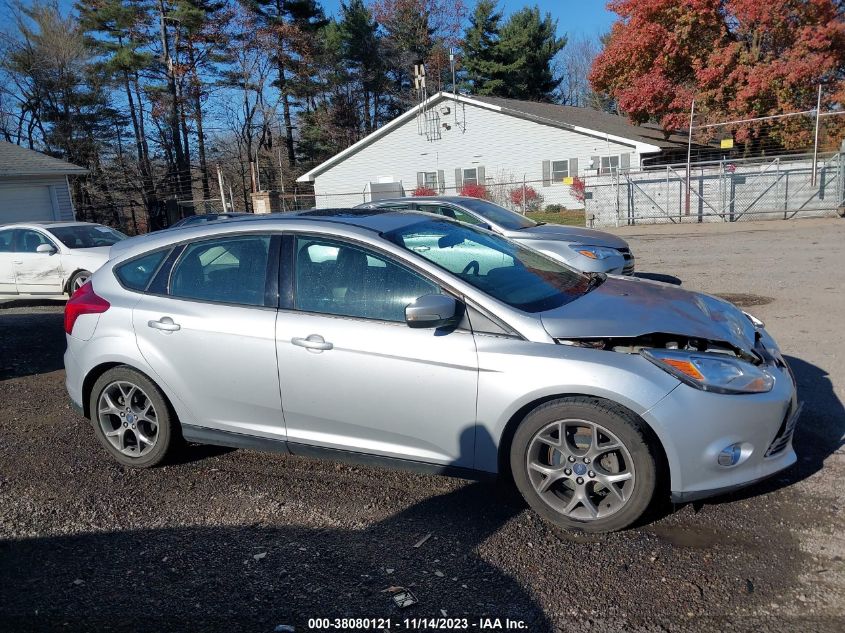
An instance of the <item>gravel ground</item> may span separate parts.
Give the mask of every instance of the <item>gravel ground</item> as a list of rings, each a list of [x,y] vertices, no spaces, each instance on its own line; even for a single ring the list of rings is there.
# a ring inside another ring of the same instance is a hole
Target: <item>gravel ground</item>
[[[431,616],[468,617],[470,630],[495,630],[482,616],[522,622],[529,631],[672,631],[703,630],[842,631],[845,626],[845,535],[843,521],[845,466],[845,343],[840,324],[845,301],[842,267],[845,221],[828,219],[718,226],[636,227],[618,230],[630,241],[644,275],[715,293],[728,294],[765,320],[794,367],[806,407],[796,439],[800,463],[774,479],[733,496],[672,509],[639,528],[612,535],[586,536],[560,532],[539,519],[506,487],[244,451],[192,446],[177,463],[147,471],[126,470],[107,458],[87,423],[67,406],[61,357],[64,349],[61,304],[12,302],[0,306],[0,630],[131,631],[272,631],[281,624],[307,631],[309,617],[391,617],[390,631],[406,630],[404,619]],[[408,587],[420,602],[400,611],[386,588]]]

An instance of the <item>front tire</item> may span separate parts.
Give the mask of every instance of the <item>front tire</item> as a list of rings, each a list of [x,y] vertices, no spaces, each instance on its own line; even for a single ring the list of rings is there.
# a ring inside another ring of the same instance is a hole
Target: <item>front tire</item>
[[[569,397],[551,401],[535,409],[522,421],[515,434],[511,448],[511,468],[516,485],[529,505],[544,518],[559,527],[590,532],[606,532],[624,529],[639,519],[651,504],[657,485],[657,462],[654,449],[644,433],[641,421],[629,411],[611,402],[589,397]]]
[[[92,389],[89,402],[91,421],[98,439],[112,457],[125,466],[136,468],[150,468],[160,463],[166,458],[180,436],[178,425],[162,392],[151,380],[139,372],[127,366],[119,366],[107,371],[97,380]]]

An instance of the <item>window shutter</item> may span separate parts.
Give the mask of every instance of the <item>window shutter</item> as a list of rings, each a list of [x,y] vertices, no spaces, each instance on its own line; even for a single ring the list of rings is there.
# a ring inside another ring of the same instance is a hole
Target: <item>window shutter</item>
[[[573,158],[569,160],[569,166],[568,175],[573,178],[578,176],[578,158]]]
[[[484,186],[486,183],[485,174],[485,170],[484,166],[477,166],[477,180],[479,185]]]
[[[455,171],[455,182],[456,192],[459,192],[462,187],[462,169],[458,167]]]
[[[592,169],[595,169],[597,173],[599,173],[601,169],[601,157],[599,156],[592,156],[591,158],[592,164]]]
[[[438,170],[437,172],[438,190],[441,194],[445,193],[445,175],[444,170]]]
[[[547,187],[551,185],[551,166],[549,160],[543,160],[542,163],[542,186]]]
[[[423,172],[417,172],[417,185],[420,187],[424,186],[425,182],[425,173]]]
[[[630,170],[630,157],[631,157],[630,153],[623,153],[620,158],[620,170]]]

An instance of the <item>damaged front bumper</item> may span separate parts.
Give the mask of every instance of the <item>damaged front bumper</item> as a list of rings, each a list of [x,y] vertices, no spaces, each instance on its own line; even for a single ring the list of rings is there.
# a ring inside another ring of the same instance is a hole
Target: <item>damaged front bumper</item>
[[[767,393],[729,395],[705,392],[683,384],[643,415],[660,437],[666,451],[671,473],[671,495],[674,502],[685,502],[726,493],[757,482],[789,467],[797,461],[792,439],[802,408],[797,399],[796,385],[788,366],[780,359],[766,368],[775,378],[774,387]],[[736,463],[719,457],[726,455],[736,455]]]

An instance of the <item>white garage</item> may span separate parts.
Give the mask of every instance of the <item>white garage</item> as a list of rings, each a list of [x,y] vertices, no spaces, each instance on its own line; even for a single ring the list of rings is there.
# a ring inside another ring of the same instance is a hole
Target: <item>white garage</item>
[[[86,174],[87,170],[67,162],[0,140],[0,224],[28,221],[48,221],[53,220],[66,221],[75,219],[68,180],[68,176]]]

